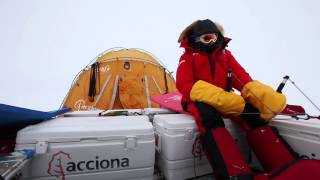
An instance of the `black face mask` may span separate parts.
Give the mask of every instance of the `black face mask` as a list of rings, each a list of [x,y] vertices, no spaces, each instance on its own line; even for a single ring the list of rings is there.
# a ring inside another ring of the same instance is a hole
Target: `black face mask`
[[[210,20],[206,19],[207,20],[199,20],[194,27],[190,33],[188,39],[190,46],[198,50],[206,53],[210,53],[214,51],[216,48],[224,46],[224,38],[223,36],[214,23]],[[218,36],[216,41],[212,44],[205,44],[201,42],[196,40],[197,38],[198,40],[200,36],[204,34],[209,34],[212,33],[216,33]]]

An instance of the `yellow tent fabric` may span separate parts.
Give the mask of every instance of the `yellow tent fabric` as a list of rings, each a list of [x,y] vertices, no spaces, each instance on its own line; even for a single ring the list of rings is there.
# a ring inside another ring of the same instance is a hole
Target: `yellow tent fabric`
[[[152,102],[150,98],[152,96],[166,93],[176,91],[175,80],[165,67],[159,63],[159,62],[154,56],[147,52],[139,49],[126,49],[122,48],[108,50],[102,53],[90,64],[82,70],[76,78],[65,99],[62,106],[70,108],[74,110],[113,109],[135,109],[151,107],[158,107],[158,105]]]

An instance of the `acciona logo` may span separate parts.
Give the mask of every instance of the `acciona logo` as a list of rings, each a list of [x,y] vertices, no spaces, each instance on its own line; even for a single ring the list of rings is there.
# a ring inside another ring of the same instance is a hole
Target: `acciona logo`
[[[129,167],[129,159],[127,158],[123,158],[105,159],[100,159],[100,157],[96,155],[95,160],[83,161],[69,161],[67,164],[66,171],[70,172],[79,171],[96,170],[103,169],[107,169],[124,168]]]
[[[73,160],[70,154],[62,151],[60,151],[54,154],[53,154],[51,159],[48,164],[48,168],[47,173],[52,176],[60,177],[63,180],[65,179],[65,174],[66,172],[75,173],[73,172],[93,171],[111,169],[125,168],[129,167],[130,163],[130,159],[125,157],[121,158],[113,158],[107,159],[102,157],[96,156],[91,160]]]
[[[48,168],[47,172],[50,176],[54,176],[62,178],[61,179],[61,180],[65,180],[65,170],[63,166],[63,161],[70,160],[71,160],[71,158],[70,154],[66,153],[62,151],[60,151],[58,152],[53,154],[51,159],[48,164]]]

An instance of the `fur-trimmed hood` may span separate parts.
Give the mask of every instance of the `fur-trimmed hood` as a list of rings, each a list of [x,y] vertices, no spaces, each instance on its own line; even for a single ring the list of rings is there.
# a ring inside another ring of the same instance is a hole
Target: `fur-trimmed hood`
[[[198,22],[199,21],[201,20],[197,20],[195,21],[185,28],[181,33],[178,39],[178,43],[181,43],[186,40],[188,35],[189,35],[191,31]],[[225,35],[224,29],[222,25],[220,23],[216,22],[214,22],[214,23],[223,36]]]

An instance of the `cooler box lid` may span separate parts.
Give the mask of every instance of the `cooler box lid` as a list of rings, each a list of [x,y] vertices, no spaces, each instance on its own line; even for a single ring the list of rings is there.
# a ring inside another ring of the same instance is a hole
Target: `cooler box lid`
[[[157,131],[164,131],[172,133],[183,130],[193,130],[198,131],[198,129],[197,125],[193,116],[186,114],[160,114],[154,116],[154,125]],[[242,128],[236,123],[235,123],[231,120],[227,118],[224,118],[225,127],[233,131],[239,132],[243,132]]]
[[[46,121],[35,125],[29,126],[21,130],[17,133],[16,144],[32,143],[36,143],[40,141],[53,142],[72,142],[84,140],[88,139],[90,140],[105,141],[117,139],[121,139],[133,136],[137,138],[148,138],[154,136],[153,127],[149,120],[147,116],[115,116],[111,117],[77,117],[59,118]]]
[[[297,120],[294,118],[288,118],[288,116],[278,115],[270,122],[270,125],[278,127],[282,127],[286,128],[293,129],[300,131],[315,132],[319,134],[320,134],[320,120],[318,119],[311,119],[305,120],[301,119]]]
[[[166,114],[162,114],[160,115],[155,115],[154,118],[154,123],[157,129],[157,127],[160,127],[168,130],[183,129],[197,129],[197,127],[194,119],[191,115],[183,114],[170,114],[164,115]]]
[[[164,114],[175,114],[177,113],[164,108],[144,108],[144,114],[149,115]]]

